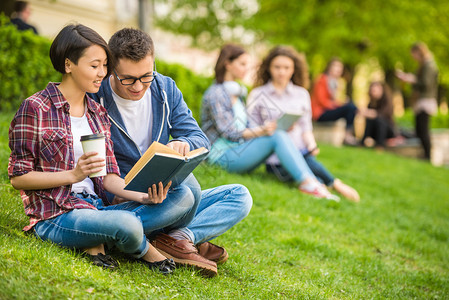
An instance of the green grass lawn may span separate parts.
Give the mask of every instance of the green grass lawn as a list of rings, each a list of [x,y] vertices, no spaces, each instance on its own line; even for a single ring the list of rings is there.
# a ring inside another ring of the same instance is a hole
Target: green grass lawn
[[[362,201],[356,204],[343,200],[339,203],[316,199],[299,193],[294,186],[281,183],[260,168],[251,174],[243,175],[228,174],[216,168],[202,165],[194,172],[204,188],[231,183],[241,183],[248,187],[253,197],[254,205],[249,216],[214,242],[227,248],[230,255],[228,262],[219,267],[219,275],[211,279],[202,278],[194,269],[180,268],[171,276],[163,276],[119,254],[120,270],[108,271],[92,265],[77,252],[39,241],[21,230],[27,223],[19,194],[10,185],[7,176],[7,164],[9,153],[7,134],[11,115],[0,116],[0,167],[0,299],[91,299],[117,298],[122,299],[224,299],[327,298],[336,299],[395,298],[448,299],[449,292],[449,169],[435,167],[423,162],[399,157],[392,154],[354,148],[321,147],[320,159],[335,175],[359,190]]]

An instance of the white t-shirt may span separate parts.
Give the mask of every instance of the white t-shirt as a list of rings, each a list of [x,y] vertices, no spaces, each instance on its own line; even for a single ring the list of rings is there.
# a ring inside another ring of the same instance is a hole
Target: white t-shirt
[[[143,97],[139,100],[135,101],[127,100],[119,96],[112,90],[113,98],[121,115],[129,135],[137,145],[143,154],[150,146],[152,138],[152,117],[151,94],[149,87]]]
[[[70,117],[71,121],[71,126],[73,139],[73,143],[75,164],[75,166],[79,159],[83,154],[82,144],[80,140],[81,136],[93,134],[88,122],[86,115],[85,114],[81,117]],[[94,187],[92,180],[87,176],[83,181],[73,184],[71,191],[77,193],[81,193],[84,191],[90,194],[95,194]]]

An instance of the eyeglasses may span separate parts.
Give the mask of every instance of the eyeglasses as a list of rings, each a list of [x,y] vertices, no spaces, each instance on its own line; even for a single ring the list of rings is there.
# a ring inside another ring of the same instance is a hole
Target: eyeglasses
[[[119,80],[122,85],[132,85],[138,80],[142,83],[149,83],[153,82],[156,76],[156,66],[154,63],[154,70],[151,75],[144,75],[138,78],[132,77],[120,79],[118,75],[115,70],[113,70],[117,79]]]

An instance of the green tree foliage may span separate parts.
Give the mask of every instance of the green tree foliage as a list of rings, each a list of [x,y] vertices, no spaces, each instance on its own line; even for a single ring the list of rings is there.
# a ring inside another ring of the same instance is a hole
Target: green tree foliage
[[[158,9],[155,14],[155,20],[156,24],[170,31],[180,34],[184,34],[192,37],[195,45],[200,46],[206,49],[212,49],[222,44],[224,40],[237,40],[241,38],[244,24],[243,20],[249,17],[255,13],[258,6],[256,0],[245,0],[241,1],[229,0],[188,0],[184,1],[168,0],[152,0],[159,3]]]
[[[392,70],[399,65],[412,72],[416,66],[409,54],[410,45],[418,40],[426,42],[434,53],[442,74],[441,81],[449,85],[449,55],[445,47],[449,44],[449,2],[442,0],[425,1],[417,0],[390,0],[384,1],[368,0],[304,0],[300,1],[278,0],[239,1],[221,0],[187,0],[183,1],[165,0],[156,0],[167,5],[169,12],[163,15],[157,15],[158,25],[172,31],[190,35],[202,47],[220,46],[226,40],[240,40],[243,44],[242,33],[253,32],[256,41],[267,41],[273,44],[289,44],[306,53],[314,75],[322,71],[327,60],[332,56],[339,56],[350,66],[354,66],[368,58],[377,57],[384,70]]]

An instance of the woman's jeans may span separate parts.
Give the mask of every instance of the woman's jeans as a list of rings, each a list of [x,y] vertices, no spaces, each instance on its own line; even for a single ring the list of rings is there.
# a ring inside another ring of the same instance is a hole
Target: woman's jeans
[[[323,183],[327,186],[332,187],[335,179],[333,175],[326,169],[322,163],[317,160],[315,156],[308,154],[304,155],[304,159],[311,170],[318,180]],[[282,181],[291,181],[292,179],[286,170],[280,165],[276,165],[266,164],[266,168],[268,172],[273,173]],[[297,155],[303,155],[299,150]]]
[[[349,102],[344,105],[334,109],[328,110],[327,110],[323,113],[321,115],[317,120],[318,122],[322,122],[335,121],[343,117],[346,121],[346,130],[352,130],[355,116],[357,111],[357,107],[351,102]]]
[[[105,207],[106,210],[124,210],[133,212],[139,217],[142,222],[145,234],[149,235],[153,232],[163,229],[167,231],[187,226],[193,219],[196,213],[197,208],[201,199],[201,187],[194,176],[191,173],[181,184],[173,188],[170,188],[166,198],[162,203],[156,204],[150,204],[144,205],[137,202],[130,201],[115,205]]]
[[[141,222],[134,212],[119,210],[105,210],[100,208],[99,210],[89,209],[75,209],[54,218],[38,222],[35,226],[35,234],[43,240],[49,240],[64,247],[75,248],[90,248],[105,243],[111,246],[115,246],[121,251],[132,255],[137,258],[142,257],[148,250],[148,245]],[[95,195],[83,194],[76,194],[77,197],[95,205],[102,206],[102,200]]]
[[[224,152],[222,156],[217,160],[216,164],[231,172],[241,173],[248,172],[254,169],[266,160],[271,154],[275,153],[278,157],[282,165],[291,176],[296,183],[300,183],[309,178],[315,178],[301,154],[299,156],[296,148],[285,131],[277,130],[273,135],[260,137],[249,140],[235,147],[231,148]]]
[[[177,187],[170,189],[163,203],[145,205],[131,201],[105,207],[101,199],[95,195],[90,195],[86,193],[79,193],[74,196],[89,202],[99,210],[87,209],[76,209],[52,219],[38,222],[35,227],[35,232],[42,240],[50,240],[62,246],[73,248],[89,248],[104,243],[115,245],[120,251],[139,257],[143,256],[148,250],[145,235],[157,230],[184,227],[191,222],[196,212],[201,196],[201,188],[193,175],[189,175],[187,179]]]

